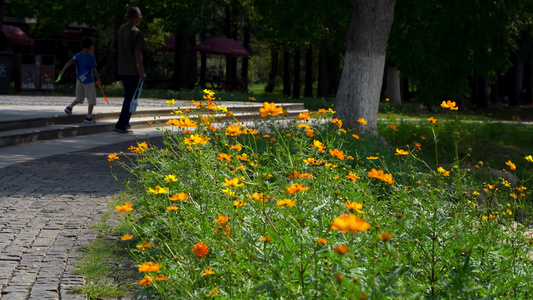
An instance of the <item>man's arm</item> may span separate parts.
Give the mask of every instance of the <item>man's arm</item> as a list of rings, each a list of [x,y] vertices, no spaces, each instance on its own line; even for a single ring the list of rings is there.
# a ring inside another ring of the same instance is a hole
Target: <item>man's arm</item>
[[[143,56],[141,51],[135,51],[135,58],[139,72],[142,82],[146,80],[146,75],[143,63]]]

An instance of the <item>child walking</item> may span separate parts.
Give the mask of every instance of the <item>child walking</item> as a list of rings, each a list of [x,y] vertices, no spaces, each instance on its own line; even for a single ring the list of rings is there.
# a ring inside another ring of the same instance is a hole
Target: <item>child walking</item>
[[[96,94],[94,82],[94,77],[99,83],[100,79],[97,69],[96,70],[97,64],[95,58],[92,54],[94,48],[94,44],[92,39],[88,37],[84,37],[81,41],[82,51],[74,55],[72,59],[67,62],[61,71],[62,73],[73,64],[75,64],[77,77],[75,94],[77,99],[64,109],[65,113],[71,116],[73,107],[78,104],[83,104],[86,97],[88,101],[88,113],[84,123],[96,123],[92,117],[93,108],[96,104]]]

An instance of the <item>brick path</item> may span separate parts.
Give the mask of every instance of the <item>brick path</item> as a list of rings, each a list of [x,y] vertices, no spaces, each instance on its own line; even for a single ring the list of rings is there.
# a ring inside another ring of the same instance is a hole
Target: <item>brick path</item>
[[[90,225],[96,222],[107,208],[107,199],[122,189],[122,183],[117,181],[112,177],[107,159],[108,154],[126,150],[133,142],[126,142],[118,144],[104,146],[86,151],[57,155],[0,168],[0,299],[10,300],[25,299],[86,299],[82,296],[69,293],[69,287],[78,287],[83,281],[83,276],[74,274],[72,265],[76,258],[80,247],[96,238],[96,232],[90,229]],[[120,168],[113,168],[122,179],[128,174]]]

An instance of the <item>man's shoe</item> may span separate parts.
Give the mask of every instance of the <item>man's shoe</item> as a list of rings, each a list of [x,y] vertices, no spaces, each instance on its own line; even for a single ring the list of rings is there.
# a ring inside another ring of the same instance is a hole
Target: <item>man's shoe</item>
[[[90,124],[94,124],[97,122],[91,117],[86,117],[84,121],[86,123]]]
[[[132,131],[130,130],[125,130],[117,128],[114,128],[113,131],[119,133],[123,134],[132,133]]]
[[[64,110],[66,114],[71,115],[72,113],[72,108],[68,106],[64,109]]]

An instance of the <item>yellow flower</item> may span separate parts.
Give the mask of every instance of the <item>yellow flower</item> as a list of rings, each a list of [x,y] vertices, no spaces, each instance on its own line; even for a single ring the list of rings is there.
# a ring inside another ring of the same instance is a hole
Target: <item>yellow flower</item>
[[[174,182],[178,181],[177,177],[174,175],[167,175],[166,177],[165,175],[164,181],[169,182]]]
[[[175,100],[174,99],[166,101],[166,105],[171,105],[175,104]]]
[[[216,288],[217,287],[213,288],[210,292],[206,294],[206,297],[211,297],[213,295],[217,295],[221,292]]]
[[[116,160],[120,159],[119,158],[117,154],[118,153],[116,153],[108,155],[108,161],[110,162]]]
[[[410,152],[400,149],[396,148],[396,152],[395,155],[408,155],[409,153]]]
[[[531,162],[533,162],[533,156],[532,155],[528,155],[524,157],[526,160],[526,161]]]
[[[158,263],[147,262],[137,266],[139,267],[138,270],[140,272],[156,272],[160,270],[161,266],[159,263]]]
[[[233,205],[236,207],[240,208],[246,206],[247,204],[246,202],[242,200],[237,200],[239,201],[233,201]]]
[[[298,183],[294,183],[296,184],[293,184],[289,187],[286,188],[288,192],[289,193],[294,194],[292,193],[297,193],[301,191],[305,191],[309,189],[309,187],[305,187],[302,185]]]
[[[328,240],[324,238],[318,238],[317,241],[318,244],[326,244]]]
[[[363,208],[363,204],[358,203],[354,201],[355,202],[350,202],[350,200],[346,200],[348,201],[343,205],[349,209],[357,212],[363,214],[364,212],[359,209]]]
[[[376,160],[380,158],[374,156],[370,156],[365,158],[368,160]]]
[[[317,140],[314,140],[313,143],[312,147],[323,153],[324,151],[325,153],[325,148],[324,144]]]
[[[201,277],[203,277],[207,275],[211,275],[215,274],[215,270],[214,272],[212,268],[208,268],[210,269],[206,269],[201,275]]]
[[[223,180],[226,182],[222,183],[222,184],[227,187],[232,186],[236,187],[240,187],[244,186],[244,183],[239,183],[239,179],[238,178],[234,178],[230,180],[226,178]]]
[[[169,188],[167,187],[162,187],[158,185],[157,185],[155,189],[152,189],[150,186],[148,190],[149,193],[162,194],[167,193]]]
[[[131,235],[123,235],[121,238],[121,240],[126,241],[131,239],[135,236]]]
[[[175,206],[168,206],[167,209],[167,213],[171,213],[171,212],[179,209],[179,207]]]
[[[512,170],[516,170],[516,165],[509,160],[509,161],[506,162],[506,165],[508,165],[511,171]]]
[[[283,113],[283,109],[282,106],[278,107],[275,106],[275,103],[270,103],[264,102],[263,106],[264,107],[260,108],[260,116],[263,117],[272,116],[276,116]]]
[[[118,210],[115,212],[120,213],[129,211],[133,211],[132,204],[127,202],[123,205],[117,205],[115,208]]]
[[[296,203],[292,200],[294,199],[285,199],[281,200],[278,200],[277,202],[277,206],[280,207],[292,207],[296,206]]]
[[[445,108],[449,108],[451,110],[458,110],[458,107],[456,106],[456,102],[455,102],[448,100],[449,101],[444,101],[441,103],[441,107]]]
[[[235,191],[234,193],[229,187],[226,189],[222,190],[226,195],[231,196],[235,195]]]
[[[361,178],[354,173],[349,172],[347,176],[346,174],[346,178],[347,178],[353,181],[354,182],[358,179],[359,179]]]
[[[207,138],[198,134],[194,135],[190,134],[189,138],[185,138],[184,142],[188,145],[197,145],[206,144],[208,140]]]
[[[151,276],[144,276],[144,278],[138,283],[142,286],[150,285],[152,283],[153,279],[153,277]]]
[[[331,229],[336,230],[342,230],[343,234],[350,231],[355,234],[358,231],[366,231],[370,228],[370,224],[363,219],[351,214],[349,215],[342,215],[334,219],[331,225]]]
[[[438,167],[437,171],[444,174],[441,175],[445,176],[449,176],[450,173],[443,168],[442,167]]]
[[[187,197],[188,199],[188,194],[181,192],[179,194],[175,194],[171,196],[173,197],[169,197],[169,200],[174,201],[184,201]]]
[[[367,125],[367,121],[363,118],[358,118],[357,121],[358,122],[362,124],[363,125]]]

